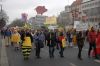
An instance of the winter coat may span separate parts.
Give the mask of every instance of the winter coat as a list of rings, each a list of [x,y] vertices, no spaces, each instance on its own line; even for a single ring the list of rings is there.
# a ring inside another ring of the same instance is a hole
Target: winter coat
[[[5,32],[5,36],[10,37],[11,35],[11,31],[7,30]]]
[[[84,36],[83,38],[82,33],[77,33],[77,38],[76,36],[77,41],[77,45],[84,45]]]
[[[52,47],[56,46],[56,38],[54,33],[53,32],[49,32],[47,36],[48,40],[47,38],[47,46]]]
[[[97,34],[96,33],[96,32],[91,31],[89,32],[88,33],[88,41],[91,43],[96,41]]]
[[[45,37],[44,34],[42,34],[36,33],[33,37],[34,42],[36,47],[41,48],[45,47],[44,46]]]

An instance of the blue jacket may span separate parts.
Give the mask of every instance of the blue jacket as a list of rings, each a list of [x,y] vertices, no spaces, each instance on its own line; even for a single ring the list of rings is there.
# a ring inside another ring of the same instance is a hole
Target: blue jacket
[[[6,30],[5,32],[5,36],[11,36],[11,31]]]

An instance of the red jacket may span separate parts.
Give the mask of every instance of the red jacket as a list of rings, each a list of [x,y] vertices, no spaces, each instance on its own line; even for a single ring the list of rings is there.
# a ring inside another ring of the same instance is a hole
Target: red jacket
[[[96,43],[97,43],[98,46],[100,46],[100,34],[98,34]]]
[[[95,31],[93,32],[94,31],[90,31],[88,34],[88,39],[90,43],[93,42],[95,42],[97,37],[97,35]]]

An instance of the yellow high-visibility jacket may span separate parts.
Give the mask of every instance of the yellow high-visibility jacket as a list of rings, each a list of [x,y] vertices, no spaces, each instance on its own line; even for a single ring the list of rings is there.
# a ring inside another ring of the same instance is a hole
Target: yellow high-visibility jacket
[[[23,39],[25,39],[23,43],[23,47],[24,46],[32,47],[32,45],[30,37],[26,37]]]
[[[74,34],[73,39],[73,43],[74,45],[77,44],[76,34],[75,36]]]
[[[20,34],[19,33],[15,33],[11,35],[11,42],[14,42],[19,43],[20,41]]]

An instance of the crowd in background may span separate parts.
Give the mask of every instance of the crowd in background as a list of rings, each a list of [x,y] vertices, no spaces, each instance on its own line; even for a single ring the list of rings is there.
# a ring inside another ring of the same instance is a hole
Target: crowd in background
[[[89,30],[85,31],[76,31],[75,29],[67,30],[69,31],[60,30],[62,31],[56,30],[46,30],[40,29],[34,30],[30,29],[26,29],[10,28],[2,29],[1,32],[2,39],[4,39],[6,44],[6,47],[13,46],[15,51],[22,50],[23,56],[25,60],[28,59],[29,59],[30,54],[33,47],[35,50],[35,54],[36,58],[41,58],[40,51],[41,53],[41,48],[43,48],[47,46],[48,46],[49,57],[52,58],[54,58],[54,53],[57,48],[59,51],[59,55],[62,59],[64,57],[64,53],[63,53],[66,47],[67,49],[67,47],[71,48],[75,46],[78,46],[78,50],[79,50],[77,57],[78,55],[78,59],[82,60],[82,56],[81,55],[82,49],[85,43],[85,41],[88,41],[89,45],[88,55],[89,59],[91,56],[91,52],[93,47],[93,54],[96,59],[100,58],[97,56],[100,55],[100,32],[99,28],[96,32],[93,27]]]

